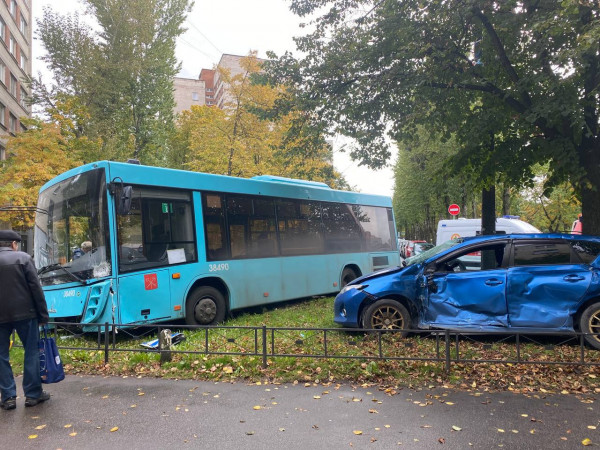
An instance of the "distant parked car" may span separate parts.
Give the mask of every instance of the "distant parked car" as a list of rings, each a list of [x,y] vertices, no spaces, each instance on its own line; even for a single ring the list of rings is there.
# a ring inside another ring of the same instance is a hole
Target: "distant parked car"
[[[411,251],[412,253],[411,257],[416,256],[434,247],[434,244],[429,243],[424,241],[423,242],[419,241],[415,241]]]
[[[334,305],[334,321],[344,326],[372,329],[445,329],[488,332],[507,331],[537,331],[552,332],[579,331],[586,333],[585,340],[596,349],[600,349],[600,237],[563,234],[508,234],[454,239],[437,246],[405,261],[405,266],[378,272],[358,278],[344,287],[336,297]]]
[[[399,246],[400,256],[405,259],[416,255],[434,246],[430,244],[423,240],[401,240]]]

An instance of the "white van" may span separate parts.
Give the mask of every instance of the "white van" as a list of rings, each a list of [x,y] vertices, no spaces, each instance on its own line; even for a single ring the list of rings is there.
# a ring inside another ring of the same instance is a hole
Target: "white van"
[[[437,231],[436,246],[449,240],[461,237],[475,236],[481,234],[481,219],[474,219],[458,218],[460,219],[440,220],[438,224]],[[519,216],[504,216],[500,218],[496,218],[496,233],[500,234],[523,233],[540,233],[541,231],[532,225],[519,219]]]

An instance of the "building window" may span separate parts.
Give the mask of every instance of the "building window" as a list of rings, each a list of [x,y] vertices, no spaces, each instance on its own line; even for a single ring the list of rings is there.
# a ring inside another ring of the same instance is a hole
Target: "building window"
[[[9,115],[9,131],[13,133],[16,133],[17,125],[17,119],[11,112]]]
[[[199,100],[199,96],[197,92],[193,92],[192,95],[192,99],[193,101],[197,101]]]
[[[3,42],[5,42],[6,29],[6,25],[3,19],[0,16],[0,36]]]
[[[20,90],[20,102],[21,106],[25,109],[27,109],[27,98],[28,96],[26,91],[22,88]]]
[[[25,36],[27,35],[27,23],[23,15],[21,15],[20,20],[20,29],[21,33]]]
[[[5,160],[6,158],[6,152],[4,147],[2,146],[0,146],[0,160]]]
[[[14,17],[16,17],[17,8],[17,4],[16,0],[10,0],[10,14]]]
[[[6,84],[5,80],[6,72],[6,66],[3,60],[1,58],[0,61],[0,80],[4,85]]]
[[[20,68],[24,71],[26,71],[27,59],[27,58],[22,50],[20,54]]]
[[[18,83],[16,78],[11,73],[10,78],[10,84],[9,89],[11,94],[16,98],[17,96],[17,85]]]
[[[9,43],[9,47],[10,53],[14,56],[16,53],[16,41],[13,35],[11,33]]]
[[[0,103],[0,123],[4,128],[6,125],[5,121],[6,113],[6,107],[4,104]]]

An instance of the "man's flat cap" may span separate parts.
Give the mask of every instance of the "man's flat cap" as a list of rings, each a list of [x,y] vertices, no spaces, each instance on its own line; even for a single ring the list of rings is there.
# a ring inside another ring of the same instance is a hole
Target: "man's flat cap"
[[[0,230],[0,241],[21,241],[21,236],[16,232],[12,230]]]

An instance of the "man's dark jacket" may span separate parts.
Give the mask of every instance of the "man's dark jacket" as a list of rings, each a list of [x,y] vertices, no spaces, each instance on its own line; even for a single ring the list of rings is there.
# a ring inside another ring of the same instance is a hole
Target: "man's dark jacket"
[[[24,252],[16,251],[6,247],[0,247],[0,323],[8,323],[30,319],[37,318],[39,323],[48,323],[49,317],[45,297],[31,256]]]

